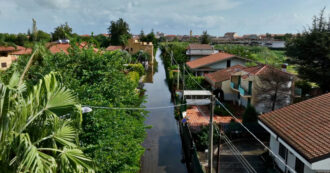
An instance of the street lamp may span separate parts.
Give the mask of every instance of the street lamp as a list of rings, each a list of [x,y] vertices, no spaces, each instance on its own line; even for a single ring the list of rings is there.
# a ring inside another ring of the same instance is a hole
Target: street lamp
[[[92,112],[92,109],[89,107],[82,107],[82,109],[81,109],[83,114],[86,113]]]

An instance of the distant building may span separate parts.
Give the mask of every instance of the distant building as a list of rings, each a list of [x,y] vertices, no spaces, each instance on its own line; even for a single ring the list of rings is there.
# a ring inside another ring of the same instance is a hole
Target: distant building
[[[46,47],[48,47],[49,51],[53,54],[60,53],[62,52],[66,54],[70,54],[69,53],[68,51],[71,46],[69,43],[69,40],[62,40],[60,41],[48,43]],[[79,48],[83,49],[88,48],[89,44],[88,46],[87,42],[82,42],[79,44]],[[93,48],[94,52],[97,52],[98,50],[97,48]]]
[[[139,40],[135,39],[129,39],[125,49],[131,54],[134,54],[140,51],[143,51],[147,53],[153,58],[154,54],[153,56],[153,51],[154,47],[152,42],[140,42]]]
[[[243,35],[243,39],[250,40],[258,40],[262,38],[256,34],[249,34],[247,35]]]
[[[330,172],[330,113],[330,93],[323,95],[282,108],[259,116],[259,124],[270,133],[270,139],[269,146],[271,150],[277,157],[276,159],[271,153],[270,156],[274,158],[276,164],[282,172],[286,172],[309,173]]]
[[[121,46],[113,46],[111,45],[109,46],[104,50],[109,51],[122,50],[123,50],[123,47]]]
[[[187,62],[186,65],[194,72],[196,76],[199,75],[203,75],[206,73],[212,72],[223,69],[231,67],[231,66],[240,65],[244,66],[246,63],[251,61],[251,60],[234,55],[222,52],[220,52],[191,61]]]
[[[186,54],[189,58],[191,61],[196,59],[210,55],[215,53],[216,52],[211,45],[207,44],[189,44],[188,48],[187,49]]]
[[[165,35],[166,42],[167,41],[173,41],[178,38],[177,37],[176,35]]]
[[[231,40],[233,40],[239,37],[237,33],[235,32],[228,32],[224,34],[224,38]]]

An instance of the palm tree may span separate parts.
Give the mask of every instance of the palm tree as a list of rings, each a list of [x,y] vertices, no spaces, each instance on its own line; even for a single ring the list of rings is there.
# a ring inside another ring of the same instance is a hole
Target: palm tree
[[[82,119],[81,107],[77,102],[72,92],[61,84],[60,77],[57,73],[52,72],[40,80],[38,84],[27,89],[24,82],[20,82],[20,76],[17,72],[13,74],[7,85],[0,81],[0,169],[4,172],[25,172],[32,173],[37,172],[43,173],[72,172],[76,173],[85,172],[94,172],[92,166],[92,161],[83,154],[78,145],[78,134]]]

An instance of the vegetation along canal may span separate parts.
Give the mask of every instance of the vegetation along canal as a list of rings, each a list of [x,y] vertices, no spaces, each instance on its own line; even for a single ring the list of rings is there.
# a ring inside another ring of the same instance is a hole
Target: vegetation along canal
[[[182,146],[180,136],[178,125],[175,119],[174,114],[174,108],[170,108],[160,109],[154,109],[149,111],[149,116],[145,122],[148,125],[152,126],[152,128],[147,130],[147,136],[143,144],[146,149],[143,157],[142,158],[141,173],[151,173],[155,172],[159,173],[166,172],[187,172],[187,170],[184,162],[182,162],[183,156]],[[166,76],[164,66],[161,57],[161,51],[158,49],[155,57],[158,63],[158,72],[155,73],[153,77],[153,83],[146,83],[144,89],[146,90],[147,100],[146,107],[173,106],[173,104],[171,101],[171,94],[168,88],[166,81]]]

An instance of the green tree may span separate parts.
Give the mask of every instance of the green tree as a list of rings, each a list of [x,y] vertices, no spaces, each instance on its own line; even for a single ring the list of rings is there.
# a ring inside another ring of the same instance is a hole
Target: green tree
[[[252,123],[256,123],[258,119],[258,115],[254,107],[250,105],[246,108],[246,109],[243,115],[243,124]]]
[[[210,37],[207,32],[208,31],[203,31],[203,33],[200,39],[201,39],[201,43],[204,44],[209,44],[210,42]]]
[[[330,18],[328,21],[324,16],[324,8],[318,17],[315,15],[312,26],[294,38],[288,41],[286,45],[287,51],[287,55],[291,57],[290,62],[296,64],[298,69],[299,76],[304,79],[317,83],[324,92],[330,91],[330,33]]]
[[[52,34],[52,40],[55,41],[61,39],[68,39],[72,34],[72,28],[68,25],[67,21],[66,23],[59,26],[55,28],[54,32]]]
[[[36,41],[42,41],[47,42],[51,41],[51,35],[41,30],[38,30],[37,35],[37,37]]]
[[[38,172],[42,173],[51,172],[94,172],[91,166],[91,160],[85,156],[79,148],[78,135],[82,118],[81,113],[81,109],[75,98],[74,94],[60,83],[58,74],[51,73],[42,78],[35,86],[27,87],[24,83],[20,83],[19,73],[14,73],[7,84],[0,82],[0,91],[1,95],[0,104],[1,108],[0,113],[0,154],[0,163],[2,171],[11,173],[18,172]]]
[[[110,36],[110,43],[113,45],[124,45],[126,44],[128,39],[131,38],[130,29],[128,23],[127,23],[121,18],[116,21],[111,21],[110,25],[108,29],[108,32]]]

